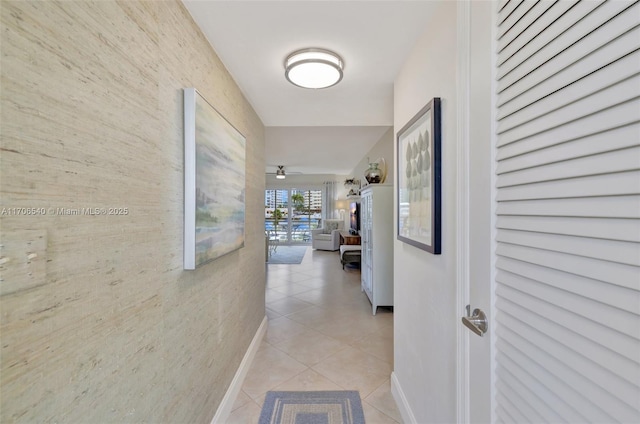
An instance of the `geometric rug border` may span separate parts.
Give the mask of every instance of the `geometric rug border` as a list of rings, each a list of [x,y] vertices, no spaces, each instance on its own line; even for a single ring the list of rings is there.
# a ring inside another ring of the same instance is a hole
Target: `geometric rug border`
[[[259,420],[259,424],[302,424],[300,420],[296,420],[290,416],[291,411],[297,408],[289,405],[313,405],[314,409],[321,408],[328,405],[339,405],[341,409],[341,421],[335,423],[330,421],[330,424],[365,424],[364,415],[360,396],[358,391],[348,390],[344,391],[271,391],[267,392]],[[283,416],[286,416],[287,422],[283,421]],[[289,412],[288,416],[285,411]]]

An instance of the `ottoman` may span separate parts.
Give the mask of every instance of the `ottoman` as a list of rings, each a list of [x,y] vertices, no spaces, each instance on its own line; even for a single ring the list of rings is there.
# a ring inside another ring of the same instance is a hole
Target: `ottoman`
[[[346,263],[361,263],[361,245],[340,245],[340,258],[343,270]]]

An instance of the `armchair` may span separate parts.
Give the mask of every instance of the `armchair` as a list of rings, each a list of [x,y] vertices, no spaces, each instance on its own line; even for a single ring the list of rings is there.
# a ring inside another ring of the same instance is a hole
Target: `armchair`
[[[312,248],[314,249],[334,251],[339,250],[340,240],[340,236],[339,232],[344,228],[344,221],[339,219],[325,219],[322,228],[311,230]]]

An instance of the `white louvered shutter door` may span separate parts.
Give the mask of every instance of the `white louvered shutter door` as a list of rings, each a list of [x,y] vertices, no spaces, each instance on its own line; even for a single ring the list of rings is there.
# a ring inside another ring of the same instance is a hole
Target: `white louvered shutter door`
[[[640,3],[629,1],[545,1],[513,0],[497,4],[497,106],[496,221],[497,225],[495,313],[495,415],[497,422],[600,422],[640,422]]]

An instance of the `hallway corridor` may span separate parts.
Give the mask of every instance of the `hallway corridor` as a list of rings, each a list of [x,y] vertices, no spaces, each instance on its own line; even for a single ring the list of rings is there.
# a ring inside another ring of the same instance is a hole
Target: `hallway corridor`
[[[240,424],[257,423],[266,392],[270,390],[359,390],[367,424],[386,424],[401,423],[401,418],[391,394],[389,377],[393,368],[393,315],[389,309],[380,307],[375,317],[371,312],[371,305],[366,296],[360,289],[360,270],[346,267],[343,272],[337,253],[313,250],[309,246],[301,265],[267,265],[266,309],[269,323],[267,332],[233,408],[229,423]]]

